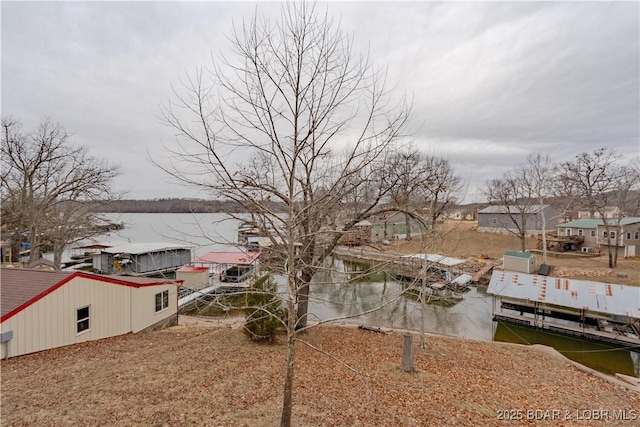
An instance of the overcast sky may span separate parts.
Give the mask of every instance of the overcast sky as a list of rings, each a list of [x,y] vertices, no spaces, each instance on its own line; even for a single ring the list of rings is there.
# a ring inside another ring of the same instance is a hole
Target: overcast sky
[[[499,177],[534,151],[549,154],[556,160],[569,160],[578,153],[609,146],[630,159],[640,159],[640,11],[638,2],[533,3],[515,2],[485,3],[425,2],[333,2],[328,5],[329,13],[341,19],[342,29],[353,35],[357,49],[369,49],[376,64],[388,66],[390,80],[414,99],[415,141],[421,150],[447,157],[471,188],[466,201],[480,200],[473,189],[487,180]],[[87,146],[92,154],[120,164],[123,174],[115,182],[117,190],[129,191],[129,198],[207,197],[175,184],[147,160],[147,152],[157,153],[173,134],[161,121],[159,104],[172,99],[171,84],[175,84],[189,72],[211,63],[211,56],[226,51],[232,22],[280,9],[278,3],[222,2],[1,2],[2,37],[1,116],[18,118],[26,129],[34,126],[47,115],[73,133],[73,142]]]

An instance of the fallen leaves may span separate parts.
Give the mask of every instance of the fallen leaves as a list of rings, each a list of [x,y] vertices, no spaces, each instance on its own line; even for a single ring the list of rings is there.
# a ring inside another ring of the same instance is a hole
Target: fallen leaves
[[[267,346],[250,342],[239,330],[206,328],[191,326],[115,338],[47,351],[2,362],[2,425],[125,425],[272,426],[279,422],[282,396],[285,348],[282,344]],[[387,335],[340,327],[318,327],[303,336],[304,340],[331,355],[324,354],[304,345],[297,346],[294,394],[294,426],[450,425],[505,425],[496,418],[498,410],[580,410],[592,408],[615,410],[640,408],[640,396],[566,365],[561,359],[529,347],[430,336],[426,338],[427,349],[414,348],[416,374],[404,374],[398,369],[402,354],[402,336],[398,333]],[[556,420],[546,425],[562,425],[565,420]]]

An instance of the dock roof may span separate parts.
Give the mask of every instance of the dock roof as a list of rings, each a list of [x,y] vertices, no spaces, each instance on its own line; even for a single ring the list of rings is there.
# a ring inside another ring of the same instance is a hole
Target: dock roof
[[[483,214],[498,214],[515,213],[519,213],[525,208],[521,207],[502,205],[490,205],[478,211],[478,213]],[[526,214],[534,214],[542,212],[545,209],[551,205],[543,205],[537,204],[537,205],[526,206]]]
[[[230,251],[223,251],[219,252],[214,251],[203,254],[201,257],[194,259],[192,263],[215,264],[226,264],[249,265],[253,264],[260,255],[260,252],[242,252],[238,251],[234,252]]]
[[[420,253],[418,254],[406,255],[402,257],[408,258],[412,258],[421,259],[430,262],[447,266],[452,267],[467,262],[467,260],[459,259],[445,256],[437,254],[424,254]]]
[[[530,302],[538,302],[577,309],[584,309],[594,312],[640,318],[640,287],[616,284],[542,276],[508,271],[494,271],[487,292],[493,295],[523,300]]]
[[[170,243],[135,243],[111,247],[100,250],[104,253],[115,254],[119,254],[121,253],[137,255],[146,253],[167,251],[181,249],[190,249],[189,245]]]

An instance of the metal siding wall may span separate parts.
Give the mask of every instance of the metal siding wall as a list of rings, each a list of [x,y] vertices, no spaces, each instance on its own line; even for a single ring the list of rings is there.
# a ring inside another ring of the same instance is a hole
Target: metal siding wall
[[[137,332],[150,326],[168,317],[176,314],[177,310],[177,286],[173,285],[164,285],[162,286],[156,286],[144,287],[133,289],[131,301],[132,303],[132,328],[133,332]],[[169,290],[169,308],[157,313],[155,311],[155,295],[165,290]]]
[[[76,278],[32,305],[2,324],[2,331],[14,330],[14,337],[11,342],[11,355],[14,356],[91,340],[99,339],[131,332],[130,303],[130,287],[82,278]],[[90,331],[76,335],[76,309],[90,305]],[[1,354],[4,356],[4,347]]]
[[[201,273],[195,272],[177,272],[176,279],[179,280],[184,280],[184,283],[181,285],[185,288],[194,289],[200,289],[209,285],[209,274],[208,270]]]
[[[174,250],[174,251],[138,255],[134,258],[138,262],[134,263],[135,271],[141,273],[167,268],[178,267],[191,263],[191,255],[189,250],[184,249]]]

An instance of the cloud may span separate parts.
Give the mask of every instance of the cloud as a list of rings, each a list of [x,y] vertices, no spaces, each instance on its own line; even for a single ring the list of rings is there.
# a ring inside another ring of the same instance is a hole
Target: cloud
[[[476,183],[497,177],[535,151],[543,151],[559,161],[602,146],[613,147],[628,157],[639,155],[640,123],[640,5],[636,2],[469,2],[334,2],[318,4],[336,17],[345,32],[353,36],[356,50],[369,51],[376,64],[387,67],[390,83],[397,83],[396,92],[414,97],[415,142],[425,151],[441,153]],[[44,116],[50,116],[75,133],[74,142],[89,146],[92,153],[122,164],[124,173],[115,183],[130,191],[132,197],[159,197],[192,195],[184,188],[167,183],[167,178],[147,161],[147,154],[161,151],[161,143],[173,141],[173,133],[161,122],[159,104],[173,98],[171,87],[199,67],[211,66],[211,58],[228,51],[230,31],[255,12],[272,16],[279,12],[277,3],[214,2],[6,2],[2,4],[2,114],[22,119],[26,127],[34,125]]]

